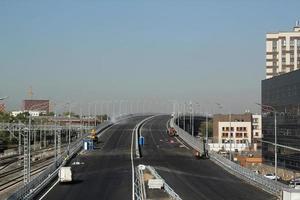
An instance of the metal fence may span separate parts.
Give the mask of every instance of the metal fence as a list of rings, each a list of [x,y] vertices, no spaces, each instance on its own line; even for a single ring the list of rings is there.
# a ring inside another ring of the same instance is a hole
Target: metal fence
[[[174,119],[173,117],[170,121],[170,126],[174,128],[176,131],[178,136],[182,139],[189,145],[200,153],[200,156],[203,156],[205,153],[205,146],[203,140],[203,138],[198,138],[194,137],[184,130],[180,128],[180,127],[175,124]]]
[[[177,200],[182,200],[178,194],[169,186],[166,182],[157,172],[154,168],[150,166],[146,166],[146,170],[147,168],[153,176],[157,179],[160,179],[164,181],[164,190],[169,194],[172,199]]]
[[[277,181],[271,180],[263,176],[264,175],[257,174],[249,169],[243,167],[238,164],[233,162],[226,158],[210,150],[209,154],[210,160],[211,160],[218,165],[230,173],[244,180],[249,183],[262,189],[274,195],[280,196],[283,190],[284,189],[288,188],[288,186],[284,184]],[[174,123],[174,119],[173,117],[170,121],[170,126],[175,128],[175,129],[180,137],[189,145],[193,148],[200,152],[203,147],[205,145],[198,142],[197,142],[196,138],[194,138],[188,133],[183,130]]]
[[[214,152],[209,152],[210,159],[217,164],[227,171],[251,184],[256,186],[272,194],[279,196],[284,188],[288,188],[288,186],[284,184],[277,181],[271,180],[267,178],[262,175],[258,174],[231,161],[221,155],[218,154]]]
[[[53,178],[57,176],[60,167],[64,166],[66,162],[78,152],[82,147],[82,142],[83,141],[79,140],[74,144],[73,144],[69,152],[70,152],[69,156],[66,151],[57,159],[56,163],[54,163],[44,171],[25,185],[21,187],[14,193],[7,199],[9,200],[13,200],[30,199],[32,198],[42,190],[44,186],[46,186]]]
[[[137,200],[143,200],[147,199],[146,196],[146,192],[145,188],[144,181],[143,171],[138,167],[136,167],[135,174],[135,180],[134,184],[135,184],[134,190],[135,188],[134,195],[134,199]]]
[[[30,182],[25,185],[21,186],[18,190],[9,197],[8,196],[8,200],[16,200],[31,199],[33,198],[47,185],[56,177],[57,177],[59,169],[66,164],[67,161],[80,151],[83,145],[82,140],[83,138],[87,137],[88,134],[86,134],[72,144],[69,150],[69,152],[65,152],[59,157],[57,159],[56,163],[54,163],[41,173],[30,181]],[[110,126],[114,124],[114,123],[110,121],[106,121],[101,124],[96,128],[96,132],[98,133],[104,130]],[[137,116],[135,115],[124,115],[116,118],[116,122],[133,117]]]

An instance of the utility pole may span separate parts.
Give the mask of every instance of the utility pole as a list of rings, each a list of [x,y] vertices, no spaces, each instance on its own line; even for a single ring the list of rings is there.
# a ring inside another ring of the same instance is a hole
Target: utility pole
[[[261,106],[262,110],[265,110],[269,112],[273,112],[274,114],[274,144],[275,142],[274,147],[274,157],[275,161],[274,166],[275,164],[274,168],[275,167],[274,171],[275,175],[275,181],[277,181],[277,163],[278,165],[277,156],[278,158],[277,151],[277,111],[273,106],[260,104],[259,103],[255,103],[260,106]]]
[[[231,124],[231,111],[229,115],[229,119],[230,123],[229,121],[229,127],[230,141],[230,153],[229,151],[230,155],[228,156],[230,156],[230,160],[232,160],[232,154],[231,149],[232,151],[231,147],[232,149],[232,139]]]
[[[206,112],[206,143],[208,143],[208,115]]]
[[[68,134],[68,150],[70,150],[71,136],[71,103],[69,103],[69,119]]]
[[[184,121],[184,125],[183,123],[184,130],[185,132],[185,123],[186,119],[185,121],[186,109],[186,104],[185,101],[183,107],[184,105],[184,117],[183,115]]]
[[[96,109],[96,102],[94,105],[94,118],[95,116],[94,123],[94,127],[98,126],[96,125],[97,121],[95,120],[97,120],[96,111],[97,107]]]
[[[274,136],[275,142],[275,153],[274,151],[275,157],[275,181],[277,181],[277,113],[275,109],[274,110],[274,116],[275,114],[274,119],[274,130],[275,128],[274,132],[275,132]]]

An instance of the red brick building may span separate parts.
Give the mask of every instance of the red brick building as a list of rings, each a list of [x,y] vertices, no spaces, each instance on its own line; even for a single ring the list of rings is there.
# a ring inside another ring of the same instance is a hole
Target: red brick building
[[[4,103],[0,103],[0,112],[5,112],[5,104]]]
[[[23,110],[26,111],[32,110],[39,111],[46,113],[49,113],[50,105],[50,101],[48,100],[23,100]]]

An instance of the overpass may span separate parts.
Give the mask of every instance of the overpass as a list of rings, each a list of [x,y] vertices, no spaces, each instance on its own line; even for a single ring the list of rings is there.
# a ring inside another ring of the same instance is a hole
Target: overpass
[[[140,164],[149,165],[155,168],[161,176],[174,190],[182,199],[277,199],[277,197],[249,184],[233,175],[223,168],[208,159],[203,159],[199,160],[194,157],[190,146],[180,138],[169,137],[166,132],[167,124],[170,119],[169,115],[160,115],[147,120],[142,124],[139,123],[146,119],[150,115],[137,115],[112,123],[108,123],[103,129],[99,129],[99,141],[94,151],[82,151],[76,156],[67,162],[66,165],[71,165],[74,171],[74,182],[70,184],[60,184],[55,177],[36,194],[35,199],[139,199],[138,195],[134,194],[134,187],[136,187],[133,181],[134,173],[132,166],[136,166]],[[145,145],[140,148],[141,158],[135,155],[136,145],[135,130],[137,130],[136,124],[140,124],[139,132],[145,139]]]

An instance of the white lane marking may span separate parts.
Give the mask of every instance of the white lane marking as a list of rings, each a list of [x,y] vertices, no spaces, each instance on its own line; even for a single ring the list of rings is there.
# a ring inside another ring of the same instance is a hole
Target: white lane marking
[[[168,129],[169,127],[169,123],[171,119],[169,119],[166,124],[166,128]]]
[[[177,141],[183,145],[186,149],[190,150],[191,149],[184,144],[176,137],[175,137]]]
[[[58,179],[48,190],[46,193],[44,193],[42,197],[41,196],[39,200],[41,200],[55,187],[59,181]],[[120,124],[121,123],[120,122],[116,123],[111,126],[107,128],[103,131],[102,131],[98,134],[99,138],[107,131],[116,125]],[[104,147],[106,143],[107,143],[107,139],[104,145]],[[80,153],[83,152],[82,150]],[[110,136],[109,139],[111,136],[110,134]]]
[[[59,181],[58,179],[48,190],[43,196],[38,199],[41,200],[56,186]]]

